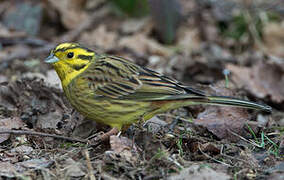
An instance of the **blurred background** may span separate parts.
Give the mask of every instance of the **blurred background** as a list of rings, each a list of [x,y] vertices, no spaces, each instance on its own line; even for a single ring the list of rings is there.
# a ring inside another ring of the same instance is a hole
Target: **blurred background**
[[[282,1],[247,0],[192,0],[188,1],[182,0],[63,0],[59,1],[51,0],[34,1],[30,0],[1,0],[0,5],[1,20],[0,25],[0,69],[1,75],[0,82],[27,72],[41,73],[45,74],[49,72],[49,67],[42,62],[43,59],[56,44],[63,42],[78,42],[101,53],[108,53],[130,58],[140,65],[145,65],[160,72],[174,77],[185,82],[209,84],[225,79],[223,70],[228,69],[239,88],[244,86],[254,95],[261,98],[269,97],[273,102],[280,103],[284,101],[283,75],[284,39],[283,20],[284,7]],[[259,79],[250,75],[263,76]]]
[[[249,169],[260,165],[264,170],[263,162],[268,167],[279,163],[279,156],[283,155],[284,149],[283,129],[284,125],[284,0],[124,0],[0,0],[0,85],[0,115],[1,119],[0,128],[16,129],[27,128],[42,131],[70,135],[75,126],[65,119],[74,120],[69,103],[64,99],[59,79],[51,66],[42,62],[59,42],[77,42],[97,52],[121,56],[132,60],[136,63],[177,79],[189,85],[207,90],[215,94],[230,95],[268,104],[274,108],[274,114],[270,117],[256,114],[225,109],[216,112],[206,111],[202,114],[200,109],[190,109],[196,123],[205,127],[213,134],[210,138],[221,140],[236,141],[236,137],[221,133],[230,128],[242,132],[246,126],[244,122],[254,120],[247,132],[241,135],[254,139],[254,145],[247,157],[234,156],[247,162],[253,161],[249,157],[255,156],[255,166],[239,164],[238,168],[245,167]],[[188,138],[172,142],[177,142],[170,154],[176,152],[185,159],[194,161],[199,156],[185,155],[190,148],[190,153],[202,153],[196,149],[195,142],[201,142],[198,135],[197,139]],[[161,165],[162,160],[158,158],[158,162],[154,174],[170,172],[168,164]],[[242,171],[228,169],[230,175],[240,171],[241,177],[249,179],[246,170]],[[188,108],[176,115],[186,114],[184,118],[189,118]],[[33,143],[40,147],[44,145],[37,139],[32,139]],[[0,136],[0,143],[9,140],[8,136]],[[208,151],[215,157],[215,149],[210,146]],[[153,173],[140,170],[144,177]],[[222,157],[230,164],[234,165],[233,160]],[[232,119],[239,124],[237,128],[232,125]],[[263,161],[266,157],[270,158],[269,164]],[[283,162],[280,167],[283,176]],[[55,143],[51,144],[45,146],[54,147]],[[271,178],[279,176],[272,173]],[[174,164],[166,158],[167,163]],[[221,127],[218,131],[212,128]],[[86,127],[81,132],[87,132]],[[218,124],[221,120],[226,123]],[[239,153],[242,148],[237,147]],[[23,160],[18,158],[15,162]],[[0,153],[5,145],[0,148]],[[157,149],[162,147],[153,146]],[[179,171],[174,168],[173,172]],[[203,143],[208,142],[207,138]],[[262,145],[267,142],[267,146]],[[203,157],[208,160],[208,156]]]

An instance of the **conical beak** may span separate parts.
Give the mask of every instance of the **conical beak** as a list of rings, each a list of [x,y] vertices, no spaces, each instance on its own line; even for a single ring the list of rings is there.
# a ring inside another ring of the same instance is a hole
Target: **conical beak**
[[[52,52],[45,60],[46,63],[54,63],[59,61],[59,59],[55,56],[54,55]]]

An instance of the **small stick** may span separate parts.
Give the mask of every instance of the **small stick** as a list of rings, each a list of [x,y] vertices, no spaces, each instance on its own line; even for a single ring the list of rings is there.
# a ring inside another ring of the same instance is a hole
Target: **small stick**
[[[233,167],[233,166],[224,162],[218,160],[214,158],[202,151],[201,146],[200,148],[200,144],[198,144],[198,148],[200,152],[208,158],[216,162],[224,165],[229,167]]]
[[[96,179],[93,173],[93,169],[90,159],[89,152],[87,149],[83,151],[85,156],[88,170],[88,172],[90,180],[96,180]]]
[[[35,136],[52,137],[58,139],[62,139],[67,141],[76,142],[86,143],[89,141],[80,139],[68,137],[57,135],[44,133],[38,132],[29,131],[17,130],[0,130],[0,134],[7,134],[24,135],[31,135]]]

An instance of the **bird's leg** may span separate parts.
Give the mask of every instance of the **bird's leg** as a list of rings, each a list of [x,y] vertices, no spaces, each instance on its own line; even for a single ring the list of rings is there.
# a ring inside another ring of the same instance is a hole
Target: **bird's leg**
[[[103,141],[107,141],[110,137],[110,136],[114,135],[118,135],[119,133],[119,136],[121,132],[116,128],[112,128],[112,129],[100,136],[100,140]]]
[[[92,139],[90,140],[90,144],[93,148],[98,146],[102,143],[109,140],[110,136],[115,135],[117,135],[120,131],[116,128],[112,128],[112,129],[105,133],[104,133],[98,137],[94,139]]]

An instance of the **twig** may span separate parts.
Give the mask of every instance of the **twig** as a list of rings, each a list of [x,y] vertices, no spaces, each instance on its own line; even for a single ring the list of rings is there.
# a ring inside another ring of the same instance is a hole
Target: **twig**
[[[249,143],[259,148],[261,148],[261,146],[257,144],[252,141],[248,140],[236,133],[230,130],[227,131],[234,135],[238,137],[244,141]]]
[[[85,156],[88,170],[88,172],[90,180],[96,180],[96,179],[93,173],[93,169],[90,159],[89,153],[87,149],[83,151]]]
[[[214,158],[202,151],[201,147],[200,149],[200,144],[198,144],[198,148],[200,152],[208,158],[214,161],[229,167],[233,167],[233,166],[224,162],[218,160]]]
[[[44,133],[38,132],[29,131],[17,130],[0,130],[0,134],[7,134],[24,135],[40,136],[47,137],[52,137],[58,139],[62,139],[67,141],[76,142],[87,143],[88,141],[86,140],[74,138],[68,137],[57,135]]]

